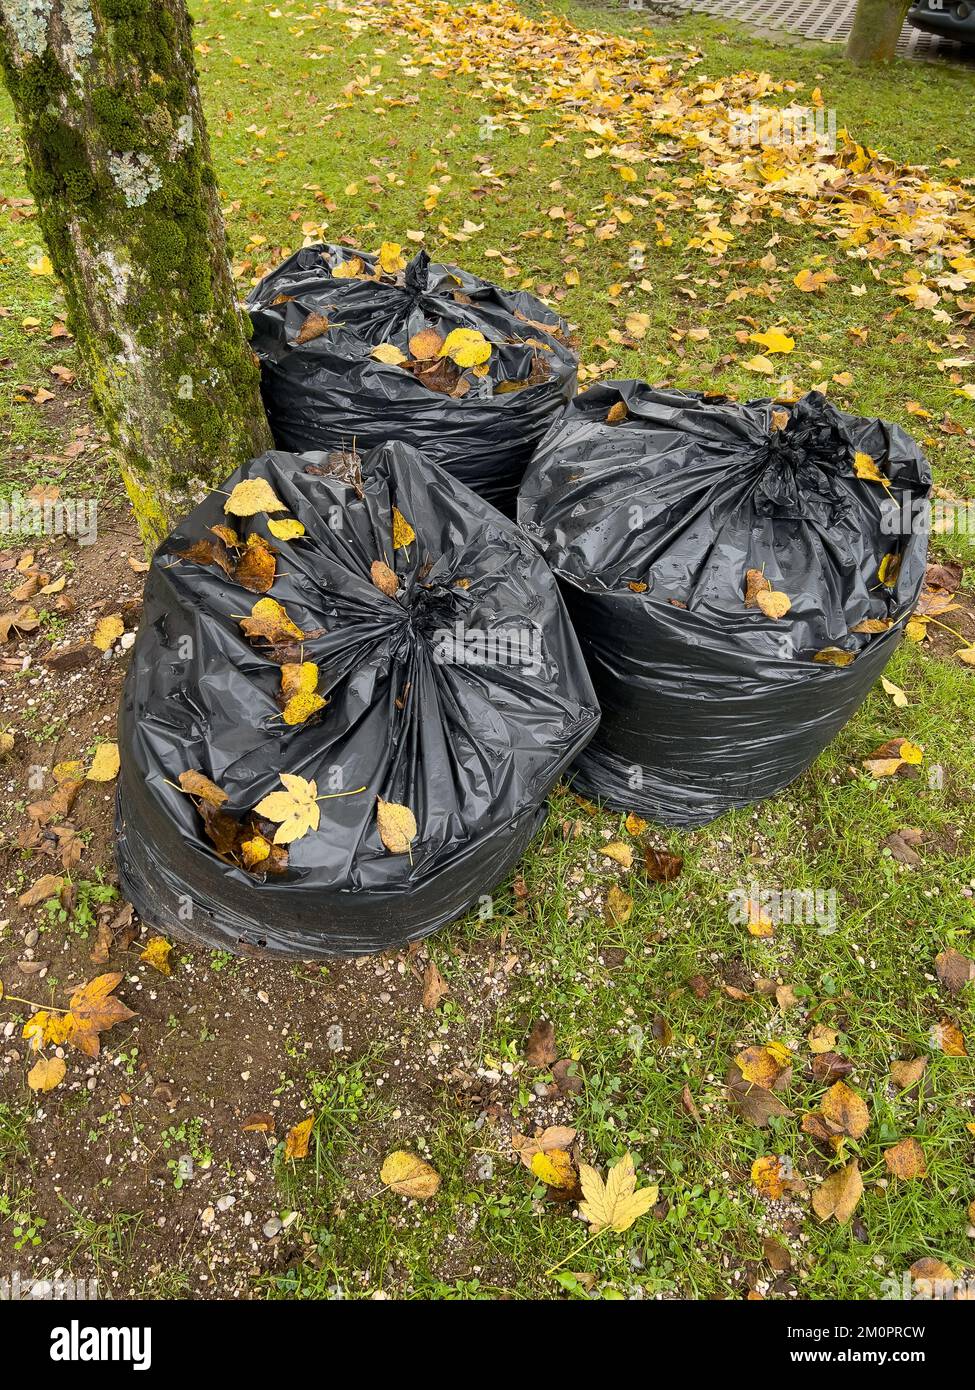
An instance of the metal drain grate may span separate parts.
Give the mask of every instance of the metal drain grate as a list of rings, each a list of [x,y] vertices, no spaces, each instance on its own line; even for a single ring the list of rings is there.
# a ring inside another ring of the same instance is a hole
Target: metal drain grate
[[[766,28],[777,29],[811,39],[827,42],[845,42],[851,28],[857,0],[667,0],[668,8],[701,12]],[[902,56],[920,59],[948,58],[965,60],[965,50],[956,43],[933,34],[924,33],[905,22],[896,50]]]

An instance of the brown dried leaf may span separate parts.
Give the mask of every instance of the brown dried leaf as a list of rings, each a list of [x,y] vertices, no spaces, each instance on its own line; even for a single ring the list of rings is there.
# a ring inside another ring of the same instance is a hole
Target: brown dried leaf
[[[936,955],[935,966],[938,979],[947,992],[952,995],[958,994],[975,976],[975,962],[952,947]]]
[[[906,1138],[884,1151],[884,1158],[888,1169],[892,1176],[905,1180],[924,1178],[927,1172],[925,1155],[921,1144],[914,1138]]]
[[[123,979],[122,973],[110,972],[99,976],[75,990],[70,999],[65,1021],[69,1026],[65,1040],[89,1056],[97,1056],[100,1049],[100,1034],[134,1017],[135,1013],[114,996],[114,991]]]
[[[449,992],[449,987],[435,964],[432,960],[427,963],[423,981],[422,1007],[430,1011],[435,1011],[440,1002]]]
[[[247,547],[237,562],[234,572],[234,580],[253,593],[266,593],[272,586],[276,576],[275,552],[260,533],[252,533],[248,538]]]
[[[925,1069],[928,1060],[926,1056],[906,1060],[899,1060],[892,1063],[890,1067],[890,1075],[892,1083],[900,1090],[909,1090],[917,1084]]]
[[[659,850],[645,843],[643,849],[645,868],[647,875],[653,882],[664,883],[672,882],[681,873],[683,865],[683,856],[673,854],[666,850]]]
[[[821,1221],[826,1221],[832,1216],[841,1225],[849,1221],[862,1196],[863,1184],[857,1160],[853,1161],[829,1177],[812,1193],[812,1207]]]
[[[32,907],[52,897],[60,891],[64,882],[63,877],[50,874],[46,874],[40,878],[27,890],[18,897],[18,905],[24,907]]]
[[[822,1101],[821,1112],[824,1117],[837,1133],[841,1133],[858,1140],[866,1133],[870,1123],[870,1113],[866,1101],[842,1081],[837,1081],[827,1092]]]
[[[430,326],[410,336],[408,344],[409,352],[417,361],[424,361],[438,357],[444,344],[444,339],[438,331]]]
[[[540,1020],[533,1025],[525,1046],[525,1059],[529,1066],[538,1070],[546,1070],[557,1061],[559,1054],[555,1043],[553,1023],[545,1020]]]
[[[748,1082],[743,1076],[739,1067],[733,1063],[729,1067],[725,1078],[730,1100],[745,1120],[759,1127],[765,1127],[773,1117],[790,1117],[792,1113],[774,1092]]]
[[[331,323],[326,317],[316,312],[311,312],[306,317],[294,339],[295,345],[302,345],[319,337],[328,331]]]
[[[376,560],[371,563],[370,572],[372,583],[384,594],[391,597],[395,596],[399,589],[399,581],[394,571],[384,562],[380,560]]]
[[[190,795],[217,807],[223,805],[228,799],[228,794],[216,785],[211,779],[201,772],[196,770],[187,770],[180,774],[177,779],[181,789]]]

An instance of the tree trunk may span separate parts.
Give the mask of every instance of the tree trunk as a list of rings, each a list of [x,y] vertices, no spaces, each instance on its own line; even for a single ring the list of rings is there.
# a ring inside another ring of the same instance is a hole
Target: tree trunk
[[[246,458],[271,445],[259,394],[258,373],[236,302],[193,58],[190,20],[183,0],[0,0],[0,59],[28,153],[28,179],[51,260],[66,292],[69,320],[98,405],[120,455],[124,480],[146,543],[158,542],[179,516]]]
[[[895,55],[895,50],[911,0],[858,0],[852,28],[846,44],[845,55],[853,63],[864,64],[891,60]]]

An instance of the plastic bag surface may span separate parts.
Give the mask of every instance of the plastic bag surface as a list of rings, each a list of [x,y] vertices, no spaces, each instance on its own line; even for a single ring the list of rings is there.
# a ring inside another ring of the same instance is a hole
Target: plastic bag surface
[[[594,731],[599,718],[593,691],[553,575],[513,523],[406,445],[394,443],[366,456],[270,453],[248,463],[191,513],[159,548],[148,573],[143,617],[126,682],[120,719],[117,860],[124,892],[153,927],[231,950],[309,957],[386,950],[419,938],[461,915],[505,878],[540,825],[548,792]],[[288,842],[277,843],[283,806],[271,799],[295,788],[316,824]],[[248,517],[224,510],[257,502],[265,508]],[[250,479],[261,489],[255,498],[237,490]],[[378,812],[392,806],[383,834]]]
[[[513,514],[518,486],[533,449],[576,390],[577,358],[569,344],[568,325],[530,293],[502,289],[452,265],[432,263],[422,251],[402,269],[384,271],[376,256],[329,244],[301,249],[262,280],[247,299],[253,325],[252,345],[261,362],[263,397],[277,447],[287,450],[357,448],[360,452],[396,438],[409,443],[509,514]]]
[[[761,399],[744,404],[622,380],[595,386],[578,397],[541,445],[520,490],[519,520],[558,574],[603,712],[600,730],[578,760],[572,781],[583,791],[672,826],[694,826],[779,791],[807,767],[856,710],[890,658],[920,591],[926,562],[929,467],[915,442],[899,426],[842,414],[815,392],[791,406]],[[789,610],[776,618],[775,601],[757,597],[764,590],[786,595]]]

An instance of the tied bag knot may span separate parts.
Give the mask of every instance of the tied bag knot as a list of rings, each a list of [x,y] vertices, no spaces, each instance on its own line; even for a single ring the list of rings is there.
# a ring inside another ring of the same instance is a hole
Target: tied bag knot
[[[824,526],[834,526],[847,509],[847,503],[838,482],[839,474],[851,466],[854,451],[849,439],[821,393],[813,391],[788,412],[788,419],[782,428],[773,428],[760,447],[757,460],[760,476],[753,495],[757,513],[784,519],[813,521]]]

